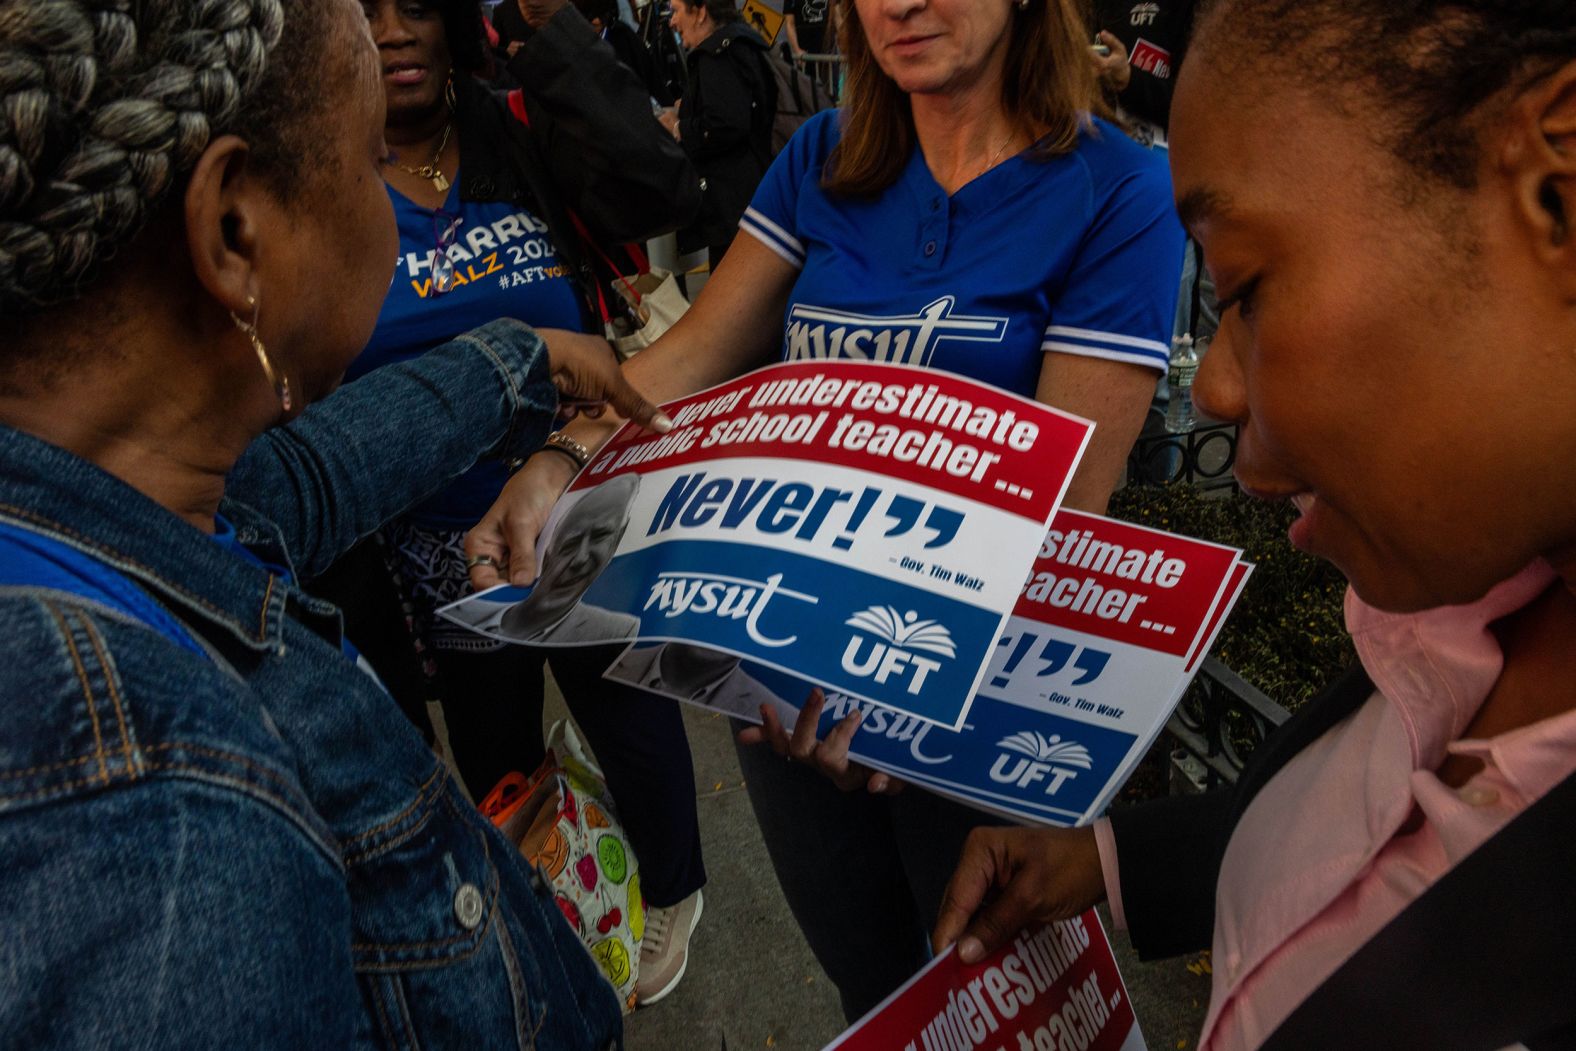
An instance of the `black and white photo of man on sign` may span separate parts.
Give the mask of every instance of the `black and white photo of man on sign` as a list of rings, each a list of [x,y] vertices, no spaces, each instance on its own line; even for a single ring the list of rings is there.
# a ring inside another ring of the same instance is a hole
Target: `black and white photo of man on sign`
[[[639,491],[639,475],[625,474],[611,479],[588,492],[558,522],[547,545],[539,578],[526,595],[526,589],[500,588],[491,593],[504,601],[490,602],[470,600],[463,606],[445,607],[443,615],[478,632],[513,643],[550,644],[596,643],[632,639],[641,625],[637,616],[582,603],[581,598],[611,561],[628,526],[633,503]]]
[[[798,709],[780,698],[743,669],[739,658],[727,652],[687,643],[671,642],[632,646],[605,673],[605,677],[680,701],[705,707],[756,724],[761,722],[760,705],[768,704],[775,708],[783,727],[792,728],[798,718]]]

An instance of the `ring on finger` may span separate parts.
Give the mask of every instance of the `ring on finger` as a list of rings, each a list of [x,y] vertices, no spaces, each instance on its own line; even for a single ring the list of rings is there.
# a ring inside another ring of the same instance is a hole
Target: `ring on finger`
[[[480,554],[466,558],[465,564],[467,571],[475,568],[479,566],[487,566],[496,569],[501,568],[497,560],[491,556],[486,554]]]

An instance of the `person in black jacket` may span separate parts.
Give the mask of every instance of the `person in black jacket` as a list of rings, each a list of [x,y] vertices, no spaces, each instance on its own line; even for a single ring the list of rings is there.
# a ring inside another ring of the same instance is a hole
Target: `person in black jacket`
[[[1195,0],[1095,0],[1094,19],[1098,42],[1109,48],[1109,54],[1096,59],[1102,85],[1136,138],[1147,145],[1164,144],[1177,74],[1186,52],[1194,18]]]
[[[636,74],[652,99],[663,106],[671,106],[676,98],[659,74],[655,61],[636,30],[621,19],[617,0],[574,0],[575,5],[614,52],[622,63]]]
[[[496,13],[509,76],[522,90],[506,98],[477,77],[485,58],[480,8],[468,0],[364,0],[380,59],[387,105],[385,136],[393,152],[383,170],[400,233],[400,262],[371,340],[346,376],[351,381],[384,365],[408,359],[497,317],[518,317],[555,343],[569,333],[599,332],[609,295],[598,249],[662,234],[691,221],[699,207],[699,181],[690,162],[655,119],[645,89],[566,0],[508,0]],[[484,461],[383,531],[384,551],[365,548],[318,587],[347,608],[348,632],[415,718],[425,719],[424,701],[441,700],[455,766],[478,801],[506,772],[533,770],[543,759],[543,653],[492,642],[436,617],[436,609],[471,592],[462,536],[499,495],[511,473],[508,464]],[[696,898],[704,879],[688,746],[676,706],[603,684],[599,676],[620,648],[589,647],[552,655],[554,675],[601,761],[636,852],[654,924],[662,922],[665,909]],[[573,455],[550,443],[535,455]]]
[[[699,221],[679,232],[679,250],[686,253],[705,246],[714,270],[733,239],[742,216],[771,160],[770,130],[776,107],[775,83],[764,59],[767,44],[742,19],[733,0],[672,0],[672,23],[687,49],[688,82],[679,107],[663,118],[703,176],[705,192]]]
[[[1067,918],[1106,897],[1142,955],[1166,955],[1213,946],[1213,995],[1199,1049],[1576,1048],[1576,594],[1576,474],[1569,452],[1576,413],[1576,28],[1566,5],[1535,0],[1219,0],[1202,11],[1171,113],[1171,161],[1179,212],[1201,245],[1222,291],[1223,322],[1193,390],[1204,413],[1240,425],[1234,470],[1245,490],[1299,507],[1290,542],[1333,561],[1351,581],[1346,614],[1363,667],[1320,696],[1264,743],[1233,789],[1119,809],[1090,829],[981,830],[967,843],[932,939],[971,963],[1028,922]]]

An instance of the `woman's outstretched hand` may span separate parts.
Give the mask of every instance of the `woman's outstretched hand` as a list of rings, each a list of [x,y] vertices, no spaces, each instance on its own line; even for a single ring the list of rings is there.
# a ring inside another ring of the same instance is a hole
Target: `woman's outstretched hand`
[[[957,867],[947,889],[931,942],[938,953],[957,941],[962,962],[974,963],[1011,939],[1024,926],[1066,919],[1080,914],[1105,898],[1104,878],[1093,828],[1072,829],[978,828],[969,834]]]
[[[564,330],[540,329],[537,334],[546,342],[552,378],[560,397],[560,416],[572,417],[582,413],[592,417],[600,416],[604,406],[609,406],[624,418],[661,434],[671,430],[672,422],[661,410],[628,384],[621,371],[616,353],[601,337]]]
[[[1103,56],[1096,54],[1092,55],[1097,77],[1105,88],[1114,93],[1118,93],[1126,89],[1130,82],[1131,74],[1128,51],[1122,41],[1111,32],[1102,30],[1098,35],[1097,40],[1109,47],[1109,53]]]
[[[536,577],[536,543],[554,505],[577,472],[568,456],[550,453],[532,456],[508,482],[491,508],[466,536],[464,544],[472,587],[481,590],[504,582],[525,587]],[[658,432],[670,431],[673,422],[625,381],[612,348],[599,337],[563,330],[537,330],[547,345],[552,379],[560,394],[560,415],[598,417],[610,406],[618,415]]]
[[[760,709],[764,725],[746,728],[737,735],[740,743],[750,745],[766,743],[781,757],[815,767],[843,791],[865,790],[875,794],[896,795],[906,783],[848,758],[848,748],[863,719],[863,711],[856,709],[838,723],[825,739],[817,739],[817,731],[825,702],[824,691],[815,687],[801,710],[792,735],[785,729],[772,706],[763,704]]]

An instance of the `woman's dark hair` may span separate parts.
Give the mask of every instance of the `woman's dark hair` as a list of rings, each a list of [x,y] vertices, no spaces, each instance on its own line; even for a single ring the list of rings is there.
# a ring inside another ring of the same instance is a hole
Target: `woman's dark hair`
[[[734,0],[684,0],[687,6],[705,8],[712,20],[720,24],[741,20],[742,15]]]
[[[1025,9],[1013,4],[1002,90],[1004,107],[1012,118],[1045,134],[1035,149],[1040,156],[1054,156],[1072,151],[1091,114],[1107,115],[1088,50],[1089,32],[1081,0],[1032,0]],[[908,97],[880,67],[866,37],[853,0],[843,0],[840,43],[847,70],[842,106],[844,123],[841,140],[828,159],[823,184],[829,191],[854,196],[875,196],[896,182],[907,162],[916,136]]]
[[[300,84],[322,83],[322,71],[348,43],[330,28],[329,6],[318,0],[30,0],[9,9],[0,35],[0,248],[0,321],[12,322],[44,306],[74,299],[106,259],[132,240],[161,206],[184,186],[189,172],[213,138],[231,132],[248,140],[251,164],[283,200],[292,200],[305,183],[303,164],[322,155],[320,120],[328,111],[331,90],[301,91]]]
[[[1507,91],[1535,82],[1576,57],[1576,11],[1571,0],[1207,0],[1201,9],[1190,51],[1231,66],[1235,62],[1259,65],[1312,87],[1358,84],[1373,103],[1362,115],[1377,122],[1381,141],[1419,175],[1469,189],[1475,184],[1480,152],[1480,126],[1487,104]]]

